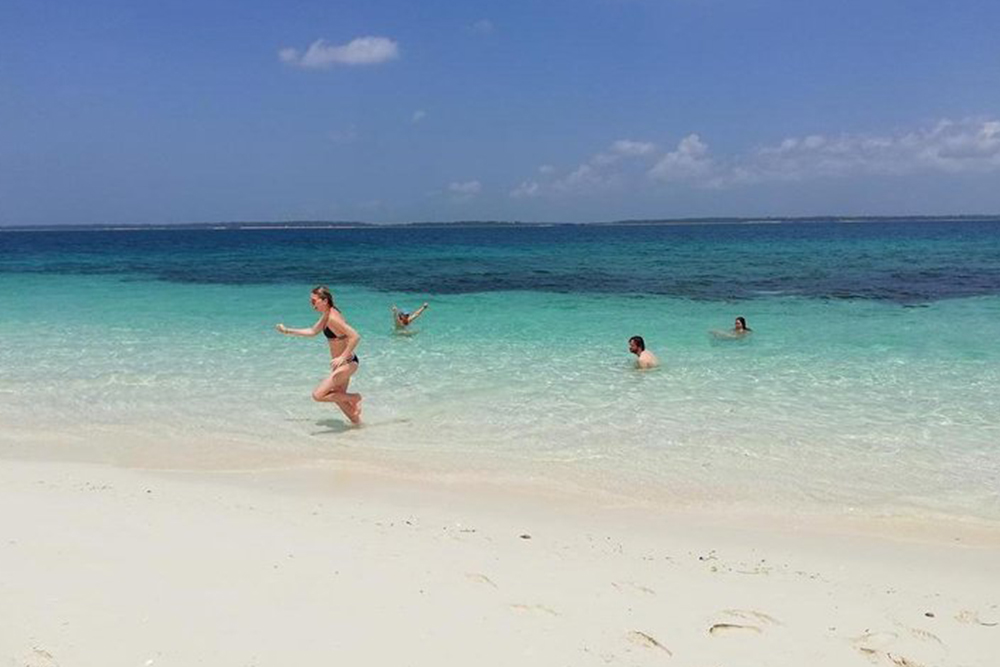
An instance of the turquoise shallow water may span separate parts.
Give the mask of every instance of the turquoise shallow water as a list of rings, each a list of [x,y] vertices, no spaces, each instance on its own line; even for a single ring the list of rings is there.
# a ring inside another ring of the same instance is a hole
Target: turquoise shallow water
[[[953,296],[960,289],[931,285],[945,298],[892,298],[883,293],[834,299],[807,285],[739,299],[699,289],[699,298],[633,289],[640,282],[656,284],[652,270],[567,245],[434,244],[406,251],[412,261],[435,257],[452,288],[429,291],[392,290],[399,277],[339,280],[336,250],[329,251],[326,275],[275,281],[270,264],[254,281],[238,251],[228,249],[239,280],[189,279],[182,269],[206,247],[171,252],[173,279],[151,250],[145,266],[119,265],[79,245],[7,256],[0,278],[3,318],[0,324],[0,424],[10,452],[38,446],[66,455],[190,467],[346,459],[455,475],[570,483],[682,504],[760,506],[836,512],[934,514],[1000,519],[1000,296],[991,293],[989,273],[1000,261],[980,238],[975,294]],[[311,325],[308,288],[326,278],[346,316],[364,337],[354,389],[364,394],[367,428],[349,431],[335,408],[310,402],[309,394],[329,363],[324,341],[282,337],[273,324]],[[588,274],[623,275],[632,286],[623,291],[573,286],[558,270],[533,289],[454,289],[455,284],[482,282],[474,257],[530,272],[524,253]],[[388,305],[413,308],[425,299],[432,306],[411,337],[393,334]],[[664,366],[646,373],[633,371],[625,340],[641,333]],[[939,239],[911,241],[946,273],[972,270],[940,259],[956,249]],[[745,315],[756,332],[747,340],[718,342],[707,331],[729,327],[735,315]],[[818,263],[789,268],[775,260],[774,274],[825,270],[822,239],[805,238]],[[809,253],[786,238],[768,251],[801,258]],[[868,239],[865,248],[869,271],[878,264],[877,242]],[[368,250],[376,265],[395,250],[374,243]],[[248,245],[255,255],[268,257],[266,239]],[[434,283],[416,269],[415,282]],[[826,245],[844,253],[842,239]]]

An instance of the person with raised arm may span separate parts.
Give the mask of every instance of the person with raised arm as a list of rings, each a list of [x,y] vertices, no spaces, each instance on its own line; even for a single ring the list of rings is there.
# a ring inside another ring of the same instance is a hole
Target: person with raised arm
[[[404,330],[415,320],[423,314],[428,307],[429,303],[425,302],[420,307],[410,314],[400,310],[395,304],[390,309],[393,314],[394,325],[397,331]]]

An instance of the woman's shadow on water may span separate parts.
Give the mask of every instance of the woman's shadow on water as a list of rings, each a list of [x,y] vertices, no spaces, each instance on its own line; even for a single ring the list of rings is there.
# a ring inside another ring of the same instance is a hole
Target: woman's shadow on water
[[[357,430],[358,427],[338,419],[331,418],[316,421],[315,425],[324,429],[324,430],[312,432],[309,435],[316,436],[331,434],[340,434],[351,431]]]
[[[359,427],[337,418],[328,418],[315,421],[311,419],[291,419],[288,421],[313,421],[314,424],[324,430],[310,432],[311,436],[333,435],[362,430],[367,430],[374,427],[410,423],[410,419],[403,418],[380,422],[365,422]]]

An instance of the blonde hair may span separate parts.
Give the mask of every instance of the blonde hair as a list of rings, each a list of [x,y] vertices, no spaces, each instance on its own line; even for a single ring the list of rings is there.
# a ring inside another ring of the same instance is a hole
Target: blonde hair
[[[317,296],[328,304],[332,308],[336,308],[333,300],[333,296],[328,287],[324,286],[318,286],[312,289],[311,293]]]

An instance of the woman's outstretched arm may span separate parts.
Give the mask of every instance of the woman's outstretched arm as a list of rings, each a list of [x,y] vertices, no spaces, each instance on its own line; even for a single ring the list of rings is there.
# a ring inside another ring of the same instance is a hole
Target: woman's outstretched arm
[[[428,303],[426,301],[422,306],[412,313],[409,318],[410,322],[411,322],[421,315],[428,307]]]
[[[311,328],[296,329],[287,327],[282,323],[276,324],[276,328],[281,334],[305,337],[311,337],[315,336],[326,327],[329,319],[329,313],[324,313]]]

